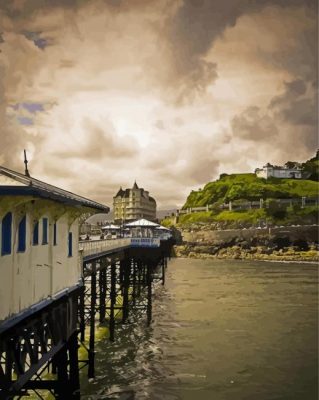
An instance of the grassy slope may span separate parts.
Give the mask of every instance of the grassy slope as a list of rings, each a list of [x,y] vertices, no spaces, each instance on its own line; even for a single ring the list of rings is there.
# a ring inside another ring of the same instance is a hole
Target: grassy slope
[[[319,183],[311,180],[283,179],[272,178],[267,180],[262,178],[258,178],[255,174],[233,174],[231,175],[225,175],[217,181],[206,184],[202,191],[192,191],[188,197],[183,209],[190,207],[197,207],[204,206],[208,204],[219,204],[237,200],[256,201],[261,198],[266,199],[302,197],[302,196],[313,197],[318,196]]]

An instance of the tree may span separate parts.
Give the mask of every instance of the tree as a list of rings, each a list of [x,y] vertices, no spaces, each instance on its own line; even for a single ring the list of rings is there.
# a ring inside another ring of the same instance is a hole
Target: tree
[[[299,167],[299,163],[295,161],[289,161],[285,163],[285,166],[289,169],[293,169]]]

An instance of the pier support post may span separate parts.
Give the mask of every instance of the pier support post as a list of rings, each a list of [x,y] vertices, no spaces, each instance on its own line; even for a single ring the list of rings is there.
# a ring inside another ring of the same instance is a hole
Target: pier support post
[[[106,307],[106,277],[105,264],[103,263],[100,268],[104,268],[99,271],[99,289],[100,293],[99,302],[99,320],[101,324],[105,319]]]
[[[67,353],[67,346],[65,346],[56,354],[55,358],[55,362],[57,369],[57,379],[58,383],[56,391],[56,399],[65,399],[66,391],[69,395],[68,375],[67,368],[68,364]]]
[[[92,262],[91,286],[91,291],[90,314],[90,335],[89,339],[88,362],[88,378],[94,378],[95,372],[94,366],[95,352],[95,319],[96,297],[96,261]]]
[[[6,349],[5,368],[5,376],[8,386],[9,386],[12,380],[12,376],[13,360],[12,356],[13,352],[13,338],[11,338],[9,342],[6,343]]]
[[[162,260],[161,264],[162,274],[162,285],[166,284],[165,283],[165,274],[166,264],[166,260],[165,256]]]
[[[124,267],[124,271],[123,292],[123,304],[122,321],[124,324],[127,320],[129,312],[129,291],[130,277],[131,259],[123,261]]]
[[[72,399],[76,400],[80,399],[80,385],[79,374],[78,353],[78,349],[77,332],[76,332],[70,337],[69,342],[69,364],[70,388]]]
[[[121,286],[122,292],[122,296],[123,294],[123,290],[124,274],[125,264],[124,260],[122,260],[120,261],[119,276],[119,282]]]
[[[136,304],[137,290],[137,264],[135,260],[131,260],[132,272],[132,294],[133,306],[137,305]]]
[[[141,286],[143,282],[142,270],[142,266],[140,262],[139,261],[135,261],[135,263],[138,273],[138,277],[137,294],[136,292],[137,297],[140,297],[141,293]]]
[[[110,336],[110,340],[114,342],[115,324],[115,319],[114,310],[116,302],[116,264],[112,262],[111,267],[111,277],[110,298],[110,317],[109,322]]]
[[[85,338],[85,285],[83,285],[83,287],[80,293],[79,298],[79,317],[80,323],[79,321],[80,329],[80,338],[81,342],[84,342]]]
[[[152,267],[151,263],[147,263],[146,267],[147,271],[146,270],[147,286],[147,323],[148,327],[151,323],[152,319]]]

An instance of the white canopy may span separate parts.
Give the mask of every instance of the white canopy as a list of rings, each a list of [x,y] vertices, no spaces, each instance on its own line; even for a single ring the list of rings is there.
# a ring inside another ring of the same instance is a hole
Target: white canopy
[[[153,222],[145,219],[142,219],[126,224],[127,227],[157,227],[160,225],[158,224]]]
[[[115,225],[111,224],[109,225],[104,226],[100,229],[111,229],[113,230],[120,229],[120,226]]]
[[[170,229],[161,225],[156,228],[156,229],[160,230],[164,230],[171,231]]]

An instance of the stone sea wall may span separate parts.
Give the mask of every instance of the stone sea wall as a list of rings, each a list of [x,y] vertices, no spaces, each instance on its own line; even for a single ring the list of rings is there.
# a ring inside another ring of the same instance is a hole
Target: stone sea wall
[[[207,259],[213,258],[224,259],[247,259],[285,261],[305,261],[318,262],[319,258],[318,233],[318,226],[286,227],[269,228],[265,229],[230,230],[218,231],[207,229],[207,226],[198,227],[195,226],[187,229],[180,229],[178,233],[180,239],[173,251],[174,256]]]

